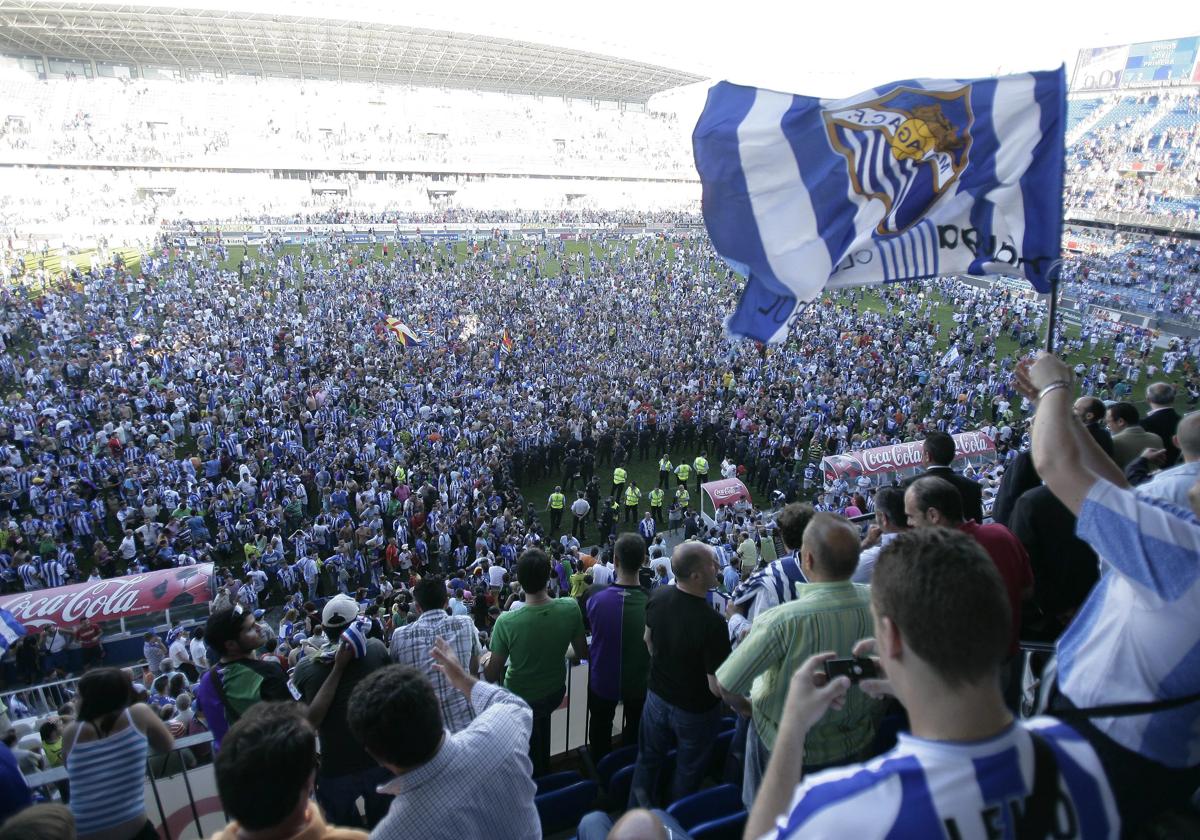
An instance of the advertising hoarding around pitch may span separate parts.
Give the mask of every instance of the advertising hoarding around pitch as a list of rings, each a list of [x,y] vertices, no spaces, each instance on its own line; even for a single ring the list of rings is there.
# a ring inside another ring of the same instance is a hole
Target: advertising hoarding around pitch
[[[0,607],[10,612],[25,626],[34,629],[50,626],[68,628],[80,624],[86,616],[101,624],[125,618],[133,618],[209,602],[213,596],[213,563],[206,563],[80,583],[51,589],[37,590],[0,597]]]

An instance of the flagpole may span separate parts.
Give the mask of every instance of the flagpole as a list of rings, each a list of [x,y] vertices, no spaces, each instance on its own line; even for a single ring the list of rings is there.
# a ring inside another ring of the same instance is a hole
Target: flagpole
[[[1046,350],[1049,354],[1054,352],[1054,336],[1058,312],[1058,272],[1054,271],[1050,279],[1050,293],[1048,320],[1048,329],[1046,341]]]

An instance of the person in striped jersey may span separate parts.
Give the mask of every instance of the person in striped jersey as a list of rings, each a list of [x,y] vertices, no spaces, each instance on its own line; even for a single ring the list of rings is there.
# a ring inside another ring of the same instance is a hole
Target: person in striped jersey
[[[962,838],[1119,838],[1120,820],[1103,766],[1089,742],[1065,723],[1049,718],[1015,721],[1000,692],[999,673],[1008,650],[1011,613],[1003,583],[988,555],[969,536],[949,529],[927,527],[897,536],[881,553],[872,576],[871,607],[877,637],[855,645],[856,657],[875,652],[880,677],[853,684],[847,675],[826,680],[823,665],[837,654],[821,652],[811,657],[794,673],[768,767],[745,829],[746,837]],[[908,711],[912,733],[901,733],[894,749],[870,761],[803,777],[804,739],[829,708],[841,708],[852,690],[874,696],[895,695]]]

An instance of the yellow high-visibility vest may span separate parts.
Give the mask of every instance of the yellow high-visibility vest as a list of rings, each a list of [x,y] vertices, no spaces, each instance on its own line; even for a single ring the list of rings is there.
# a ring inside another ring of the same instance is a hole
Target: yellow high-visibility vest
[[[614,469],[613,478],[613,484],[625,484],[627,474],[624,468],[619,467]]]
[[[549,500],[550,506],[552,509],[559,510],[563,509],[565,502],[565,496],[561,493],[551,493]]]
[[[641,496],[641,491],[634,487],[630,487],[625,490],[625,504],[628,506],[637,505],[638,501]]]

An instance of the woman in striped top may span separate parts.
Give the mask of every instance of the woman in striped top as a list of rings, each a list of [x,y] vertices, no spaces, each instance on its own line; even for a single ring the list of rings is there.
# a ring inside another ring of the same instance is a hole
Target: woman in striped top
[[[147,817],[144,799],[144,789],[148,744],[158,753],[173,749],[174,739],[158,715],[145,704],[136,703],[129,674],[125,669],[101,668],[85,673],[78,686],[79,702],[78,719],[68,727],[63,739],[65,745],[63,753],[71,786],[70,810],[74,813],[79,840],[149,840],[158,836]]]

